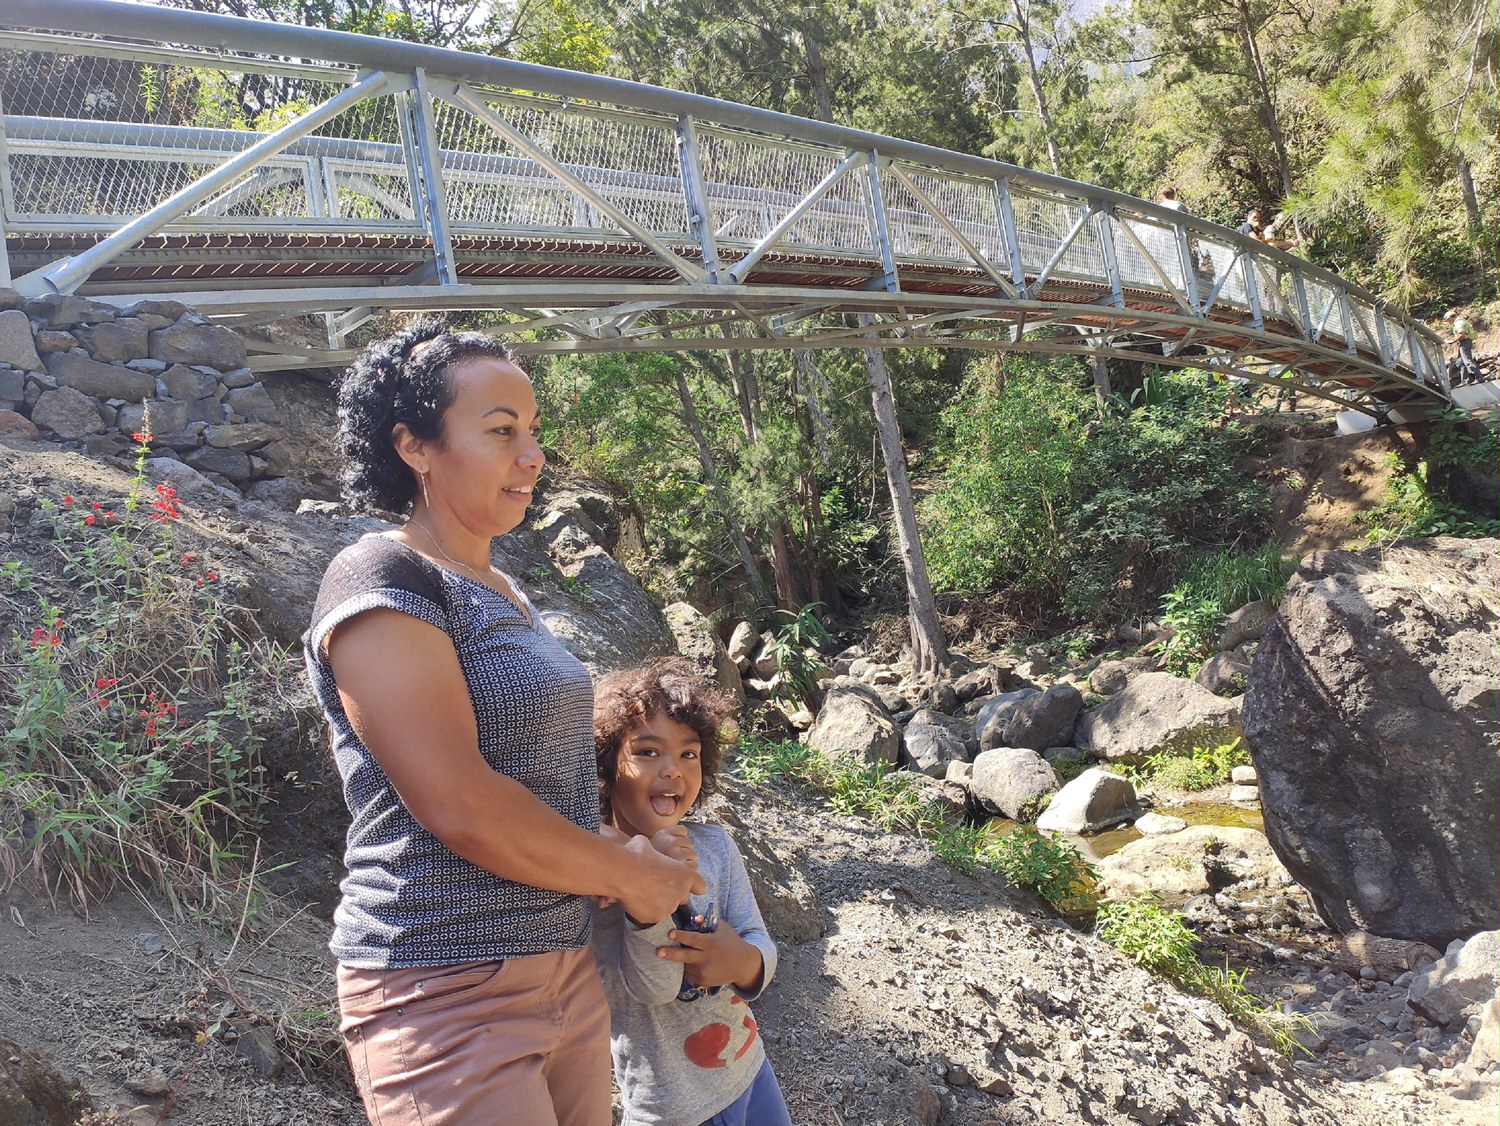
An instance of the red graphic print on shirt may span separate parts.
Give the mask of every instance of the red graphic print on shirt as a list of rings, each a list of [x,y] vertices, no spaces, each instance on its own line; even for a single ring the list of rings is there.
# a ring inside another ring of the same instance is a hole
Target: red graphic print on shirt
[[[725,1067],[731,1059],[738,1060],[751,1048],[758,1034],[757,1025],[745,1001],[736,995],[731,998],[731,1004],[745,1008],[739,1028],[733,1029],[727,1024],[715,1021],[693,1032],[684,1042],[684,1052],[688,1059],[701,1068],[709,1069]],[[732,1058],[729,1051],[733,1045]]]

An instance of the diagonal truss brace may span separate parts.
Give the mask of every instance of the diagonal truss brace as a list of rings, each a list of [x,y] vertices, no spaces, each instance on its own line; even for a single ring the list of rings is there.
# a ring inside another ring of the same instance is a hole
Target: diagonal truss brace
[[[913,195],[959,244],[978,266],[988,274],[1002,292],[1011,297],[1017,296],[1014,284],[958,228],[933,201],[896,163],[892,162],[887,168]]]
[[[267,158],[278,153],[359,102],[386,92],[402,79],[379,71],[369,74],[309,112],[273,132],[126,225],[85,252],[26,275],[16,281],[15,288],[24,296],[40,296],[48,292],[71,293],[84,282],[93,272],[229,186]]]
[[[629,234],[638,239],[688,281],[699,282],[709,280],[707,271],[681,257],[672,247],[626,215],[534,142],[464,82],[432,82],[428,86],[433,96],[465,110],[481,121]]]
[[[789,232],[794,225],[858,163],[867,157],[862,152],[851,152],[806,196],[771,229],[729,272],[735,282],[742,282],[754,264]]]

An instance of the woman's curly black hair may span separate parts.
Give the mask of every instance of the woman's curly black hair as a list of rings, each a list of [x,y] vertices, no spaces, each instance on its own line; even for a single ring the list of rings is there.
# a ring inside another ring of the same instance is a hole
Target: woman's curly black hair
[[[342,481],[349,505],[359,511],[405,512],[411,504],[418,488],[415,476],[394,448],[393,428],[403,422],[417,438],[441,441],[444,413],[454,398],[450,369],[457,363],[481,357],[516,363],[512,354],[503,342],[480,332],[451,332],[439,318],[424,318],[381,340],[372,343],[349,369],[339,384],[337,448],[343,460]]]
[[[680,658],[669,658],[605,675],[595,688],[594,731],[602,813],[606,821],[611,815],[611,798],[621,746],[634,728],[652,716],[665,716],[693,730],[699,739],[702,782],[699,800],[717,789],[717,776],[724,750],[738,742],[739,730],[733,718],[734,702],[690,662]]]

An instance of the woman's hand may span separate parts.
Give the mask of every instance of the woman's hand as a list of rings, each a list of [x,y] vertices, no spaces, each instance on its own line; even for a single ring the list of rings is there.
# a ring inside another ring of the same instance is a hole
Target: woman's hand
[[[643,926],[653,925],[668,916],[692,894],[701,894],[707,891],[707,885],[695,866],[660,854],[646,836],[635,836],[621,850],[631,870],[623,874],[622,886],[618,890],[617,899],[630,917]]]
[[[764,972],[764,962],[760,950],[742,939],[732,927],[723,922],[712,932],[701,932],[673,929],[668,936],[677,945],[658,948],[657,957],[683,964],[685,979],[704,987],[732,985],[746,993],[758,992]]]

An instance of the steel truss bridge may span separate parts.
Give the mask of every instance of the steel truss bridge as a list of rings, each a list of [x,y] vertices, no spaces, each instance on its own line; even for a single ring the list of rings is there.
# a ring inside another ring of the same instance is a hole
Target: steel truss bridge
[[[347,363],[346,334],[384,310],[493,310],[507,314],[525,352],[863,347],[951,347],[1081,354],[1193,368],[1299,390],[1375,416],[1424,414],[1451,401],[1442,343],[1433,333],[1336,274],[1216,224],[1142,200],[979,157],[641,84],[396,41],[103,0],[5,0],[0,6],[0,221],[5,229],[0,281],[29,296],[75,292],[118,305],[167,294],[229,325],[248,328],[292,316],[324,314],[329,332],[326,350],[251,342],[252,368],[273,370]]]

